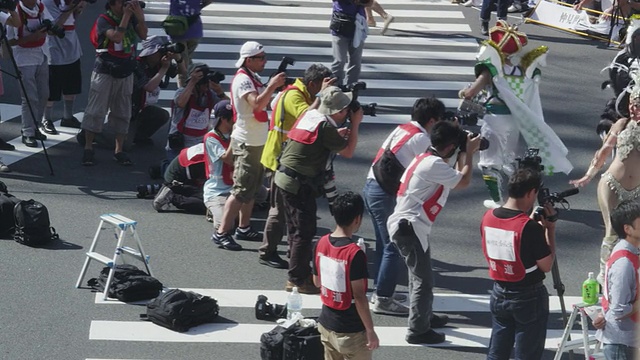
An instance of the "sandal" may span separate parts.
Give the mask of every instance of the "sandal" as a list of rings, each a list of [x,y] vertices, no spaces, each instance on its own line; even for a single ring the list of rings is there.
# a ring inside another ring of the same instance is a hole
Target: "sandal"
[[[82,161],[82,165],[85,166],[93,166],[94,164],[94,151],[90,149],[85,149],[83,153]]]
[[[127,166],[133,165],[133,163],[125,152],[119,152],[114,155],[114,160],[118,162],[120,165]]]

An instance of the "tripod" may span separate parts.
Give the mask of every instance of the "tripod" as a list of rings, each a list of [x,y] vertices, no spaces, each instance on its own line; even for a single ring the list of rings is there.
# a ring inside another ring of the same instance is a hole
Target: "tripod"
[[[22,79],[22,75],[19,69],[13,53],[12,48],[9,44],[7,37],[6,30],[6,26],[0,26],[0,44],[5,44],[10,59],[15,71],[15,74],[9,72],[5,70],[0,69],[1,72],[6,74],[18,80],[23,95],[26,101],[33,123],[34,128],[37,130],[37,125],[34,111],[30,100],[25,88],[24,83]],[[40,140],[42,148],[50,170],[50,175],[54,177],[54,171],[46,148],[43,140]]]
[[[559,300],[562,314],[563,322],[563,327],[567,326],[568,319],[563,295],[564,295],[565,291],[565,287],[560,277],[557,259],[557,256],[554,260],[551,271],[552,273],[553,286],[557,293]],[[573,360],[573,350],[569,350],[569,359]],[[571,339],[569,334],[568,340],[572,340]]]

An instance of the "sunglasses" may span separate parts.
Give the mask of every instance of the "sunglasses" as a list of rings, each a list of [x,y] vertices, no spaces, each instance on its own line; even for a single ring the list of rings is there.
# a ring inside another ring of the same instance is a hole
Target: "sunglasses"
[[[249,57],[252,59],[264,60],[266,57],[266,55],[262,54],[264,55],[260,55]]]

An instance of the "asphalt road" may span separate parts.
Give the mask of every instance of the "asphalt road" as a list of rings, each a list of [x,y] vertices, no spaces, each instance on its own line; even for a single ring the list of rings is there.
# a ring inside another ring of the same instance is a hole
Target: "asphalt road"
[[[136,149],[130,154],[136,165],[125,169],[112,161],[110,150],[97,150],[97,166],[87,168],[80,165],[81,149],[73,139],[47,150],[56,174],[51,177],[43,154],[31,156],[12,165],[13,172],[1,176],[11,193],[22,199],[34,198],[48,206],[53,225],[61,236],[59,244],[47,249],[28,248],[10,240],[0,241],[0,307],[0,358],[10,360],[110,358],[145,359],[258,359],[258,344],[134,342],[88,340],[92,320],[135,321],[144,310],[142,306],[97,306],[90,290],[73,288],[102,213],[119,213],[139,221],[139,232],[156,276],[167,286],[189,288],[281,290],[287,273],[258,265],[256,243],[243,242],[246,251],[234,253],[218,249],[210,243],[211,226],[203,217],[176,213],[156,213],[151,206],[151,201],[136,199],[134,186],[151,182],[146,173],[147,167],[163,158],[161,146]],[[556,175],[545,179],[545,183],[553,192],[569,188],[568,179],[582,176],[599,142],[594,129],[609,92],[600,90],[600,83],[606,78],[599,71],[609,63],[615,52],[597,42],[527,23],[521,29],[529,34],[530,46],[547,45],[550,50],[541,85],[541,96],[546,119],[570,149],[569,158],[576,167],[570,176]],[[453,193],[433,229],[432,255],[435,260],[437,292],[486,295],[491,286],[481,249],[478,228],[486,192],[478,171],[469,189]],[[580,286],[588,271],[597,271],[599,247],[603,229],[593,184],[570,199],[572,211],[562,211],[557,228],[557,254],[561,278],[566,286],[566,295],[580,296]],[[353,159],[336,160],[337,185],[340,191],[361,191],[366,173],[381,142],[394,126],[367,124],[362,127],[357,152]],[[385,347],[375,352],[375,359],[417,358],[482,359],[486,350],[479,348],[448,349],[409,347]],[[84,46],[83,68],[85,72],[84,85],[87,90],[93,55],[88,39],[89,28],[103,5],[89,6],[78,27]],[[491,316],[485,312],[472,312],[459,315],[451,314],[454,326],[489,325]],[[221,316],[237,323],[255,322],[251,308],[222,308]],[[16,82],[4,76],[6,93],[2,103],[18,103]],[[322,204],[319,210],[319,235],[333,227],[328,211]],[[374,316],[376,326],[404,326],[405,319]],[[15,120],[2,124],[3,137],[19,137],[19,125]],[[465,19],[474,30],[479,29],[477,10],[464,8]],[[373,246],[373,230],[368,218],[359,233]],[[262,230],[264,213],[256,213],[254,226]],[[83,93],[77,102],[78,112],[84,107],[86,97]],[[559,328],[560,317],[555,315],[549,320]],[[89,275],[97,275],[100,267],[93,265]],[[108,240],[104,240],[104,253],[111,251]],[[4,59],[1,68],[11,70],[11,65]],[[546,283],[552,293],[553,285],[549,276]],[[162,144],[162,136],[158,133],[155,144]],[[544,358],[553,356],[547,351]]]

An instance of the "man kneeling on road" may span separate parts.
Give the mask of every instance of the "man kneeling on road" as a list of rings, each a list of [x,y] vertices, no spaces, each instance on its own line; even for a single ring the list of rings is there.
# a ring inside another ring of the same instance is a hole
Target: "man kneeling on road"
[[[410,164],[402,176],[394,211],[387,223],[392,242],[396,244],[409,270],[410,276],[409,289],[410,299],[409,328],[406,341],[412,344],[437,344],[445,341],[445,335],[432,329],[442,327],[449,321],[447,316],[437,316],[432,313],[434,280],[431,259],[430,234],[433,223],[446,203],[450,190],[467,188],[471,180],[473,155],[479,148],[480,137],[469,135],[457,157],[455,170],[447,162],[461,145],[459,141],[462,130],[457,124],[446,121],[440,121],[433,126],[431,133],[431,141],[432,145],[426,153],[418,155]]]

